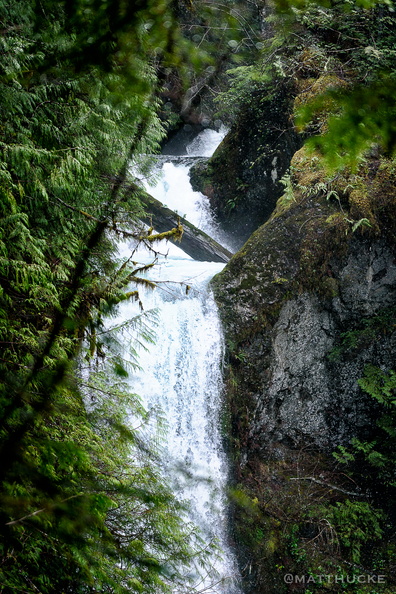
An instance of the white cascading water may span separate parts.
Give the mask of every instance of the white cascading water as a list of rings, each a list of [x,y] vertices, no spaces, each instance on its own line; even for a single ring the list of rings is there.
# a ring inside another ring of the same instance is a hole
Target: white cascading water
[[[226,129],[215,130],[205,129],[187,146],[185,156],[171,156],[163,155],[158,159],[157,168],[153,168],[153,180],[147,179],[142,180],[148,193],[172,210],[206,233],[230,251],[234,251],[232,242],[225,232],[221,230],[214,220],[211,211],[208,198],[199,192],[193,192],[189,178],[189,170],[197,158],[204,157],[210,157],[226,134]]]
[[[235,560],[227,543],[227,527],[225,490],[227,481],[227,463],[220,434],[222,377],[221,368],[223,351],[222,332],[214,300],[207,285],[215,274],[221,271],[225,264],[195,261],[174,245],[168,243],[166,248],[159,244],[159,250],[168,252],[167,258],[161,258],[149,278],[160,281],[159,287],[153,291],[144,289],[139,291],[145,310],[157,309],[158,321],[155,329],[156,343],[139,352],[139,361],[142,371],[134,373],[131,382],[133,391],[141,396],[147,409],[160,410],[166,422],[167,428],[162,449],[164,471],[171,480],[177,495],[191,503],[190,521],[200,528],[208,545],[216,539],[222,551],[222,559],[215,558],[208,568],[196,577],[197,591],[216,594],[241,594]],[[183,215],[198,227],[221,241],[211,217],[207,198],[199,193],[193,192],[188,179],[188,170],[193,160],[180,159],[166,162],[167,156],[161,158],[162,174],[154,188],[147,184],[147,190],[167,206]],[[223,134],[206,129],[187,148],[188,157],[209,156],[220,142]],[[136,305],[124,304],[119,312],[124,320],[136,315]],[[139,261],[150,262],[151,255],[139,253]],[[132,250],[124,245],[120,250],[122,255],[129,256]],[[193,566],[191,572],[199,569]],[[192,288],[186,291],[186,285]]]

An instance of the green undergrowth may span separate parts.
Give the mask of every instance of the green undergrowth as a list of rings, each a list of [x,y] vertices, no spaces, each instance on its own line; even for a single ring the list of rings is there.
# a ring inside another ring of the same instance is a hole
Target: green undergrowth
[[[373,594],[373,585],[368,576],[381,576],[375,591],[388,594],[394,591],[395,579],[393,570],[396,550],[396,545],[391,536],[389,510],[381,509],[381,505],[366,494],[364,488],[359,487],[356,480],[344,472],[329,458],[311,451],[292,452],[282,461],[260,461],[250,458],[242,473],[241,481],[231,493],[235,536],[241,545],[244,574],[248,593],[274,591],[280,594],[290,591],[283,578],[287,573],[305,580],[312,593],[347,592],[359,594]]]
[[[343,332],[340,336],[339,344],[332,349],[328,356],[330,361],[339,361],[346,358],[356,356],[356,354],[362,351],[385,335],[391,334],[394,330],[396,322],[396,307],[390,307],[377,312],[376,315],[360,320],[356,327]]]

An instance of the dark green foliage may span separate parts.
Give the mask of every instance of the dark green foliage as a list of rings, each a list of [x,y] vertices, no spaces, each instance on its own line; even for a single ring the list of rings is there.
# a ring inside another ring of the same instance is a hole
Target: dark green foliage
[[[377,401],[380,406],[380,410],[376,424],[372,431],[371,439],[365,441],[354,438],[351,442],[352,448],[340,448],[335,455],[340,462],[351,465],[353,473],[361,476],[374,496],[382,499],[385,509],[390,509],[394,505],[396,494],[394,490],[396,486],[396,480],[394,454],[396,443],[396,374],[392,369],[387,373],[376,367],[370,365],[365,368],[365,375],[359,382],[360,387]],[[384,493],[388,496],[383,500]]]
[[[322,110],[329,100],[334,100],[338,108],[338,113],[328,119],[328,131],[322,136],[317,136],[310,140],[309,145],[321,151],[326,157],[327,161],[331,167],[338,168],[348,164],[356,166],[362,155],[376,142],[380,145],[386,154],[393,155],[396,150],[395,104],[396,94],[396,82],[393,74],[382,76],[364,88],[357,86],[348,92],[336,90],[329,90],[326,94],[319,97],[300,112],[297,122],[301,125],[309,122]]]
[[[394,327],[396,312],[394,306],[378,312],[375,316],[361,320],[356,328],[352,328],[341,334],[340,344],[334,348],[328,356],[330,361],[338,361],[342,358],[349,357],[365,348],[376,341],[383,335],[389,332]]]
[[[29,592],[37,588],[44,592],[62,591],[79,592],[94,586],[97,592],[168,591],[168,584],[182,580],[180,570],[184,562],[188,562],[193,554],[191,528],[181,523],[184,508],[173,497],[150,456],[136,430],[127,428],[127,418],[132,409],[140,424],[146,415],[137,398],[128,394],[127,388],[107,372],[93,374],[90,380],[81,384],[91,411],[87,415],[78,390],[58,389],[50,409],[38,418],[21,445],[21,455],[3,483],[2,518],[8,517],[2,548],[1,584],[5,593],[23,588]]]
[[[123,361],[120,333],[124,328],[109,329],[104,323],[124,299],[138,299],[138,283],[151,284],[140,277],[147,267],[138,266],[133,260],[117,261],[117,239],[145,237],[137,218],[142,214],[138,188],[128,173],[130,159],[142,173],[149,167],[142,155],[156,152],[163,135],[156,96],[158,83],[153,56],[160,53],[164,64],[178,65],[185,54],[185,45],[178,46],[179,33],[174,12],[168,2],[51,2],[15,2],[0,0],[1,45],[0,60],[0,424],[0,594],[29,593],[160,592],[193,587],[194,575],[185,575],[202,544],[194,527],[186,523],[184,505],[176,501],[158,467],[157,451],[145,436],[145,425],[150,419],[139,400],[123,382],[136,361],[137,344],[153,340],[152,317],[148,311],[125,324],[124,330],[133,331],[131,366]],[[198,554],[202,565],[211,551],[211,546]],[[137,428],[130,426],[132,414]]]
[[[301,2],[292,0],[275,4],[280,11],[267,17],[267,26],[272,28],[272,33],[262,44],[261,56],[253,65],[240,67],[229,71],[230,79],[230,90],[219,97],[221,108],[228,113],[233,113],[238,106],[251,103],[251,92],[260,90],[262,95],[270,97],[274,87],[284,84],[285,80],[296,83],[295,94],[303,92],[304,102],[295,105],[296,125],[308,136],[315,135],[310,141],[311,147],[320,149],[329,165],[334,169],[350,165],[356,166],[367,149],[376,143],[389,155],[394,154],[396,145],[395,118],[395,31],[396,17],[391,4],[374,2],[362,3],[353,1],[332,3],[322,2]],[[333,77],[341,83],[335,88],[312,90],[314,82],[322,76]]]
[[[388,155],[394,154],[396,146],[396,136],[394,124],[395,82],[395,51],[394,47],[396,18],[392,7],[376,4],[362,8],[359,3],[348,2],[325,8],[309,3],[304,10],[296,10],[296,20],[306,28],[317,45],[313,46],[316,54],[316,66],[322,61],[322,72],[332,72],[346,83],[343,88],[329,89],[324,93],[315,97],[297,111],[297,126],[304,127],[313,122],[323,110],[328,110],[330,117],[322,134],[314,137],[310,142],[311,146],[320,149],[329,165],[335,169],[348,165],[356,167],[362,156],[374,143],[378,143]]]

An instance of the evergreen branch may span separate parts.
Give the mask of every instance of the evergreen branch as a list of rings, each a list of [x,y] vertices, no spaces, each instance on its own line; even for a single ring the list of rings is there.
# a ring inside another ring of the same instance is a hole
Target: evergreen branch
[[[105,209],[109,211],[102,221],[98,220],[96,225],[88,239],[72,272],[68,292],[61,302],[59,311],[55,314],[53,326],[41,353],[37,356],[29,374],[8,405],[3,411],[3,423],[5,424],[17,410],[24,411],[21,423],[16,427],[10,428],[1,446],[0,451],[3,461],[0,472],[0,483],[4,480],[18,455],[18,451],[22,445],[22,439],[32,426],[37,415],[44,411],[50,399],[49,394],[30,402],[31,411],[26,412],[26,401],[28,401],[29,387],[42,370],[46,359],[63,329],[68,318],[68,311],[80,288],[86,263],[103,236],[112,219],[110,212],[120,200],[118,196],[126,180],[130,161],[137,149],[140,139],[147,129],[150,121],[147,116],[142,118],[124,163],[113,185],[111,193]],[[69,363],[77,353],[70,353],[67,360],[59,361],[54,371],[49,389],[53,391],[60,385],[66,374]],[[85,324],[85,317],[79,322],[80,326]]]
[[[87,495],[84,493],[79,493],[81,494],[74,495],[66,498],[53,505],[45,507],[22,517],[17,520],[10,521],[5,524],[7,526],[12,526],[20,523],[27,519],[38,515],[44,512],[53,510],[61,504],[73,499]]]
[[[86,212],[75,207],[65,202],[58,197],[55,197],[56,200],[63,205],[68,208],[94,221],[99,223],[101,221],[100,220]]]

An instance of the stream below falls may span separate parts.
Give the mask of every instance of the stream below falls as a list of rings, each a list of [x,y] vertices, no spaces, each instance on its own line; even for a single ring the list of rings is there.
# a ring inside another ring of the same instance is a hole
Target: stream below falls
[[[155,330],[156,342],[139,351],[139,363],[141,370],[133,373],[130,379],[132,392],[139,394],[147,410],[160,411],[167,427],[161,443],[163,469],[177,496],[190,502],[191,510],[188,520],[200,528],[207,547],[216,540],[221,548],[221,558],[216,553],[207,568],[192,565],[191,572],[196,574],[195,583],[196,591],[215,594],[241,594],[237,565],[227,539],[227,503],[225,494],[228,474],[228,466],[222,442],[221,431],[223,337],[215,302],[208,286],[212,277],[223,269],[224,264],[220,263],[195,261],[176,246],[159,244],[157,249],[167,255],[161,258],[148,277],[159,282],[159,288],[153,290],[138,288],[145,310],[156,310]],[[213,130],[204,130],[187,147],[187,153],[183,157],[159,156],[155,185],[144,184],[149,193],[227,247],[226,238],[213,221],[207,197],[193,191],[189,183],[188,171],[197,156],[211,156],[224,134]],[[136,316],[136,304],[126,303],[121,306],[119,321]],[[153,260],[152,254],[140,251],[134,258],[147,263]],[[131,247],[126,245],[120,246],[120,255],[130,257]]]

